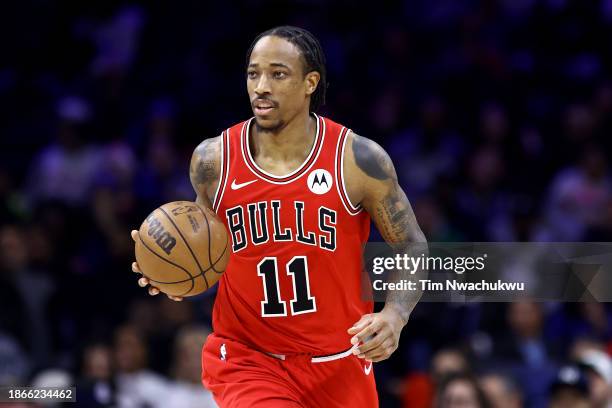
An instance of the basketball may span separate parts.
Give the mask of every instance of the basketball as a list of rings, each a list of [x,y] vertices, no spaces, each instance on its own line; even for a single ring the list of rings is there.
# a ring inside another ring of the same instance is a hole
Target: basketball
[[[156,209],[144,220],[139,230],[139,236],[135,244],[135,255],[140,269],[145,277],[149,279],[152,286],[169,295],[185,297],[200,294],[216,283],[225,269],[229,258],[228,243],[228,235],[224,225],[213,211],[194,202],[186,201],[177,201],[164,204]]]

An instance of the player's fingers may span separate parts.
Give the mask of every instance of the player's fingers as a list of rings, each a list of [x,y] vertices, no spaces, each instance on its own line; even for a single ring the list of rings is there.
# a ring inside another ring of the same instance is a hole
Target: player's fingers
[[[142,272],[139,267],[137,263],[138,262],[133,262],[132,265],[132,271],[136,273],[142,273]]]
[[[140,287],[144,287],[148,285],[149,284],[149,280],[147,278],[143,277],[142,277],[138,280],[138,284]]]
[[[159,294],[160,292],[158,288],[152,286],[148,288],[148,291],[149,295],[154,296]]]
[[[367,360],[370,360],[374,362],[379,362],[388,359],[391,355],[393,353],[394,349],[389,350],[381,349],[380,350],[369,352],[371,353],[365,353],[367,354],[363,357]]]
[[[138,230],[132,230],[131,232],[131,236],[134,241],[136,241],[138,238]]]
[[[371,360],[375,362],[383,360],[387,358],[392,354],[395,349],[393,340],[388,338],[378,346],[363,354],[359,355],[359,357]]]
[[[381,360],[385,359],[385,355],[383,351],[377,349],[363,355],[357,356],[362,359],[366,359],[374,362],[383,361]]]
[[[184,299],[181,297],[174,296],[168,295],[167,294],[168,298],[169,298],[174,301],[181,301]]]
[[[365,341],[368,337],[372,336],[381,329],[381,322],[378,320],[374,320],[359,332],[351,339],[351,343],[354,345]]]
[[[383,328],[382,330],[378,332],[373,336],[365,340],[363,344],[359,345],[355,351],[359,355],[364,354],[381,346],[391,335],[390,331]]]
[[[391,356],[386,354],[385,354],[381,354],[371,358],[371,361],[374,362],[380,362],[385,360],[389,358]]]
[[[361,319],[357,322],[350,328],[346,331],[350,334],[355,334],[362,330],[365,327],[372,322],[372,315],[370,314],[366,314],[361,317]],[[352,343],[355,344],[357,343]]]

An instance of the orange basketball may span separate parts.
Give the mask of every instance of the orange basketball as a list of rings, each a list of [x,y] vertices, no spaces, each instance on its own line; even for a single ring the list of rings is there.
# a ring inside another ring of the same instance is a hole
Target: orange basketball
[[[167,294],[175,296],[193,296],[203,292],[216,283],[225,269],[229,258],[228,237],[225,226],[212,210],[189,201],[177,201],[165,204],[153,211],[141,225],[135,247],[136,260],[144,276],[150,280],[151,284]]]

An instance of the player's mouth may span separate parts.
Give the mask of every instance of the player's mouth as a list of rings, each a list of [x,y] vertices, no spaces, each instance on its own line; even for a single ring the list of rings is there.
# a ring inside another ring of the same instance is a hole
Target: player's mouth
[[[256,115],[260,116],[264,116],[270,113],[274,108],[275,107],[255,107],[255,109],[254,110]]]
[[[256,101],[253,105],[255,115],[260,116],[264,116],[268,114],[274,109],[276,108],[274,103],[270,102],[272,101],[266,101],[262,100],[260,101]]]

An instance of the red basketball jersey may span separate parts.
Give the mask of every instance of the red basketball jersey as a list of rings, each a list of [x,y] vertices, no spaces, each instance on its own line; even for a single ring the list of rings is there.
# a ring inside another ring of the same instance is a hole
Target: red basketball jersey
[[[220,281],[213,314],[213,327],[216,335],[237,340],[261,351],[280,354],[309,353],[316,355],[333,354],[351,347],[348,330],[363,314],[372,312],[372,303],[361,299],[362,249],[369,235],[370,219],[366,212],[350,203],[343,182],[343,155],[348,129],[328,119],[315,115],[317,131],[313,146],[306,160],[298,169],[284,176],[275,176],[259,168],[251,156],[248,140],[254,118],[223,131],[222,174],[212,207],[226,225],[230,236],[231,254],[228,265]]]

